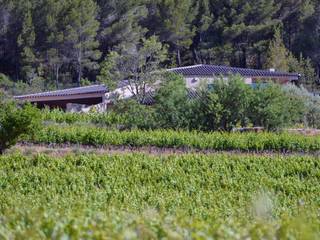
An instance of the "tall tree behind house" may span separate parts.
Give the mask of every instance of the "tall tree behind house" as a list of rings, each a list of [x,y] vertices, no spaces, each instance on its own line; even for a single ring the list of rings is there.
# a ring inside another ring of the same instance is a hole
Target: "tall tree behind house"
[[[222,58],[214,55],[223,54],[226,54],[218,49],[227,49],[229,64],[236,66],[247,67],[256,67],[257,65],[261,65],[260,53],[267,49],[267,40],[271,38],[269,35],[272,31],[275,24],[277,24],[277,20],[273,19],[273,15],[277,8],[273,0],[248,0],[228,1],[210,0],[210,10],[213,17],[212,25],[210,29],[212,36],[214,36],[211,42],[212,49],[216,50],[213,57],[218,59]]]
[[[105,55],[115,47],[121,45],[131,43],[138,43],[139,40],[145,36],[146,29],[142,27],[140,23],[145,19],[147,15],[146,0],[97,0],[99,7],[100,5],[99,17],[100,25],[99,34],[100,48]]]
[[[195,17],[192,23],[193,27],[194,25],[195,32],[190,49],[192,52],[193,63],[205,63],[205,59],[204,57],[205,53],[205,49],[207,49],[208,41],[206,41],[211,21],[209,9],[209,1],[207,0],[194,0],[192,8],[194,9],[195,13]]]
[[[192,43],[192,39],[194,35],[194,31],[192,26],[192,22],[194,18],[194,13],[192,10],[192,0],[156,0],[149,5],[149,15],[148,24],[149,34],[153,35],[154,34],[158,35],[161,41],[167,43],[170,47],[170,49],[174,55],[176,60],[176,64],[180,66],[183,64],[182,51],[188,50]]]
[[[313,66],[320,70],[320,9],[320,0],[166,0],[67,0],[0,0],[0,71],[15,81],[23,79],[30,82],[33,77],[42,74],[48,87],[54,85],[60,88],[75,82],[79,83],[82,78],[87,78],[91,81],[95,81],[98,72],[96,68],[111,51],[130,44],[139,44],[141,39],[156,35],[160,41],[169,45],[169,52],[166,65],[187,65],[201,63],[230,65],[240,67],[248,67],[259,68],[265,66],[268,46],[273,37],[275,27],[280,27],[285,47],[294,54],[295,58],[300,59],[300,54],[306,59],[310,58]],[[100,58],[98,48],[102,54]]]
[[[68,6],[66,1],[60,0],[43,0],[38,10],[40,22],[38,28],[40,30],[38,33],[40,42],[38,43],[41,52],[42,62],[44,64],[46,72],[47,80],[54,84],[57,89],[59,88],[60,78],[60,71],[64,64],[69,64],[67,55],[68,51],[67,46],[65,40],[64,29],[61,23],[64,18],[64,9]]]
[[[70,5],[68,6],[63,24],[65,28],[65,42],[68,49],[64,49],[67,51],[67,55],[74,67],[76,72],[76,81],[78,86],[80,86],[82,76],[84,68],[89,69],[98,68],[98,65],[96,61],[100,58],[100,52],[98,49],[99,43],[96,38],[99,27],[99,22],[96,20],[97,16],[97,7],[96,3],[92,0],[72,0]]]

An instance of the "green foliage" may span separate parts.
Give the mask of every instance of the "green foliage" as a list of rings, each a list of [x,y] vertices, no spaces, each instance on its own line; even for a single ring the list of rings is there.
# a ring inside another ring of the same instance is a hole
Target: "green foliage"
[[[186,119],[185,111],[188,111],[188,99],[186,86],[185,79],[181,76],[169,73],[164,77],[166,80],[161,83],[155,94],[155,104],[154,108],[157,115],[157,128],[168,128],[175,129],[184,128],[187,124],[188,119]]]
[[[301,135],[282,133],[240,133],[212,132],[213,133],[164,130],[154,130],[150,131],[140,130],[123,131],[106,129],[101,127],[95,127],[86,125],[82,126],[69,126],[53,125],[45,128],[41,131],[37,132],[35,136],[24,139],[36,143],[52,143],[63,144],[67,143],[76,144],[93,145],[97,146],[106,145],[124,146],[128,145],[137,147],[142,146],[148,146],[178,148],[187,148],[202,150],[230,150],[253,151],[298,151],[311,152],[320,150],[320,141],[319,137],[308,137]],[[138,116],[136,121],[132,116],[129,123],[134,123],[142,128],[147,128],[151,125],[145,123],[143,118]],[[145,118],[151,117],[143,112]]]
[[[80,154],[56,158],[43,155],[28,157],[17,154],[0,157],[0,195],[1,237],[19,239],[58,239],[62,238],[79,239],[187,239],[191,238],[198,239],[208,238],[221,239],[319,239],[320,223],[317,214],[319,206],[319,165],[317,157],[252,156],[220,155],[150,156],[139,154],[131,154],[119,156]]]
[[[106,127],[114,127],[124,122],[124,117],[119,114],[112,112],[104,114],[96,113],[83,114],[79,113],[64,112],[58,109],[50,110],[51,109],[46,109],[42,111],[41,112],[41,117],[44,122],[47,123],[70,124],[78,125],[85,124],[89,124]]]
[[[290,72],[296,72],[300,74],[301,76],[299,82],[300,85],[312,92],[314,92],[314,91],[316,87],[317,79],[316,74],[311,62],[309,58],[305,59],[300,53],[300,58],[298,59],[292,56],[290,56],[289,60],[289,64]]]
[[[115,1],[103,0],[96,1],[100,7],[99,17],[101,24],[99,37],[101,40],[102,46],[108,50],[112,50],[116,46],[120,46],[139,42],[141,38],[143,38],[147,30],[141,23],[144,21],[148,14],[148,10],[146,4],[149,2],[145,0],[134,0],[136,1],[128,0],[119,0]]]
[[[82,78],[80,82],[80,86],[90,86],[91,84],[91,82],[86,78]]]
[[[103,71],[99,72],[98,66],[104,61],[110,52],[117,51],[120,47],[132,53],[135,45],[140,47],[142,39],[147,39],[154,35],[163,43],[169,46],[168,55],[164,61],[167,66],[182,66],[200,63],[227,65],[242,67],[263,68],[268,57],[268,46],[273,37],[274,28],[282,29],[280,40],[283,44],[272,53],[274,57],[271,66],[279,61],[286,62],[283,49],[287,49],[297,59],[301,52],[305,59],[311,59],[311,64],[318,69],[319,56],[318,52],[319,46],[319,32],[317,28],[320,22],[319,17],[320,11],[316,1],[286,0],[275,1],[265,0],[239,0],[235,1],[219,0],[157,0],[153,1],[143,0],[80,0],[28,0],[24,1],[12,0],[2,0],[0,12],[0,45],[5,51],[0,51],[0,71],[16,80],[21,79],[29,81],[38,76],[46,79],[45,87],[54,84],[56,88],[80,83],[81,78],[87,78],[93,83],[99,74],[106,80]],[[39,72],[38,67],[44,69]]]
[[[23,12],[23,17],[22,30],[20,35],[18,36],[17,43],[20,48],[21,54],[21,60],[22,70],[21,72],[23,77],[27,82],[31,83],[32,81],[36,76],[35,67],[34,69],[36,57],[33,49],[35,42],[35,31],[32,19],[31,5],[29,1],[26,1],[25,4],[26,4],[26,8],[24,14]]]
[[[7,91],[11,89],[13,87],[14,83],[14,82],[11,81],[9,77],[1,73],[0,74],[0,90]]]
[[[117,83],[124,79],[121,79],[121,75],[117,70],[117,59],[120,57],[118,53],[114,51],[113,51],[108,54],[106,58],[100,65],[100,73],[97,77],[97,80],[101,83],[102,83],[109,87],[107,88],[111,91],[117,88]]]
[[[147,39],[141,39],[141,43],[137,44],[133,43],[119,47],[118,51],[110,53],[104,63],[101,70],[103,75],[99,77],[108,81],[112,80],[111,88],[114,88],[120,80],[127,80],[128,84],[127,88],[136,99],[139,102],[143,102],[147,92],[153,84],[161,79],[161,63],[167,59],[167,48],[159,42],[157,36],[152,36]]]
[[[291,57],[290,53],[285,46],[282,38],[280,29],[278,27],[275,31],[274,37],[273,41],[271,41],[268,52],[268,57],[266,65],[267,65],[267,68],[272,68],[279,71],[288,72],[289,70],[289,57]]]
[[[291,86],[289,85],[284,88],[285,91],[291,96],[293,96],[297,98],[303,103],[302,112],[302,113],[300,121],[305,127],[320,128],[320,97],[312,94],[306,89],[302,87]]]
[[[83,70],[84,68],[89,69],[97,69],[98,66],[95,60],[99,59],[101,55],[100,51],[98,49],[100,43],[96,40],[97,32],[99,28],[99,23],[96,19],[98,10],[96,2],[92,0],[73,0],[70,4],[67,9],[67,14],[63,20],[63,24],[65,27],[65,41],[70,47],[69,49],[65,49],[71,62],[74,63],[77,73],[77,83],[80,87]]]
[[[300,120],[303,113],[303,103],[302,99],[298,98],[293,94],[287,94],[283,90],[281,86],[274,84],[270,82],[266,84],[258,84],[257,87],[253,93],[250,105],[250,110],[249,115],[252,122],[255,126],[262,126],[270,130],[275,130],[280,129],[285,126],[289,126],[295,123]]]
[[[157,124],[155,116],[156,116],[156,112],[151,107],[140,104],[135,100],[126,100],[122,101],[119,101],[116,105],[114,112],[120,116],[123,121],[120,122],[118,127],[122,129],[136,129],[134,128],[143,129],[153,129],[157,127],[156,123]]]
[[[245,126],[248,124],[248,112],[252,91],[251,87],[243,82],[245,81],[240,76],[230,76],[227,80],[222,77],[217,79],[210,85],[210,89],[203,92],[198,104],[194,104],[195,118],[199,129],[208,131],[213,130],[220,130],[229,131],[238,125]]]
[[[182,65],[181,52],[189,48],[192,43],[192,39],[194,35],[194,32],[192,26],[192,22],[194,18],[194,12],[192,7],[193,1],[191,0],[157,0],[150,4],[154,12],[150,17],[147,25],[150,31],[158,32],[155,30],[159,28],[159,35],[161,41],[167,43],[171,48],[175,57],[173,62],[180,66]]]
[[[115,106],[109,109],[108,113],[101,115],[101,125],[111,128],[132,129],[132,128],[149,129],[177,129],[211,131],[230,131],[238,127],[243,127],[252,126],[263,127],[271,131],[278,130],[298,124],[305,123],[310,126],[317,125],[317,115],[316,98],[313,100],[298,96],[295,91],[288,91],[282,86],[271,83],[273,82],[257,84],[255,88],[245,84],[243,79],[238,76],[231,76],[227,79],[221,78],[216,80],[208,87],[197,89],[193,89],[194,95],[191,99],[188,95],[184,80],[180,76],[170,73],[163,75],[164,80],[160,83],[154,93],[154,98],[155,104],[151,106],[140,105],[136,100],[123,100],[115,102]],[[79,114],[74,114],[76,122],[96,123],[96,116],[90,115],[84,117]],[[46,119],[56,121],[55,112],[51,115],[47,113]],[[115,122],[105,121],[109,114]],[[58,117],[63,120],[63,113]],[[70,114],[66,114],[67,119]],[[69,122],[66,118],[64,122]],[[112,116],[119,116],[115,118]]]
[[[21,136],[27,134],[31,136],[36,133],[40,125],[39,113],[37,109],[32,106],[28,104],[22,107],[17,107],[15,103],[11,102],[7,102],[1,101],[0,104],[0,154],[4,153],[4,150],[10,147],[15,144],[19,140]]]

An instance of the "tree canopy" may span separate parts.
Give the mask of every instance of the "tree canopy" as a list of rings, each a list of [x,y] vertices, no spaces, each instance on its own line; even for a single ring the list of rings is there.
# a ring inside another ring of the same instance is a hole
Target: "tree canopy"
[[[319,37],[320,5],[318,0],[238,0],[234,1],[224,0],[81,0],[26,0],[22,2],[18,0],[0,0],[0,72],[8,76],[15,82],[22,81],[29,85],[38,83],[45,88],[58,88],[63,86],[78,85],[85,79],[95,82],[100,74],[107,58],[120,49],[133,49],[132,46],[140,46],[144,40],[154,36],[164,45],[168,46],[168,54],[165,60],[161,62],[159,67],[182,66],[202,63],[228,65],[238,67],[262,68],[271,66],[283,68],[278,70],[299,71],[306,65],[309,71],[305,75],[314,76],[306,85],[315,87],[317,80],[316,74],[320,69]],[[297,70],[287,65],[283,58],[276,60],[277,54],[289,55],[302,63]]]

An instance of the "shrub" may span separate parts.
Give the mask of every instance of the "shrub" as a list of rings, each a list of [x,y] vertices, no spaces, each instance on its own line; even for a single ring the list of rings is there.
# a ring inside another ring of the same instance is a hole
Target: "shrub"
[[[320,128],[320,97],[312,94],[306,89],[303,87],[297,87],[293,85],[289,85],[283,88],[289,94],[294,96],[299,99],[303,102],[303,112],[301,117],[300,118],[300,123],[302,123],[307,127]]]
[[[118,102],[113,110],[115,113],[121,115],[120,119],[122,120],[119,124],[123,125],[123,128],[128,129],[138,128],[139,129],[151,129],[156,128],[157,124],[155,118],[155,113],[154,109],[148,106],[143,105],[139,104],[136,100],[124,100]]]
[[[249,111],[249,116],[252,122],[256,126],[260,126],[264,127],[269,130],[277,130],[283,127],[289,126],[295,123],[300,119],[303,112],[303,101],[297,97],[283,90],[283,88],[279,85],[271,83],[266,84],[258,84],[252,95]]]
[[[10,102],[0,101],[0,154],[2,154],[4,150],[8,148],[16,143],[20,136],[26,134],[31,135],[36,132],[36,131],[40,125],[40,121],[39,114],[38,110],[29,104],[22,107],[18,107],[14,102]]]
[[[169,73],[166,78],[166,80],[161,83],[160,86],[155,95],[155,109],[158,123],[158,127],[165,128],[175,129],[184,128],[188,123],[185,112],[187,108],[186,104],[188,101],[187,91],[185,81],[183,77],[175,74]]]
[[[199,102],[195,102],[193,105],[197,121],[196,126],[198,122],[198,129],[209,131],[214,130],[219,130],[230,131],[239,124],[242,126],[248,125],[249,121],[247,114],[252,93],[252,89],[246,84],[240,76],[231,76],[227,79],[222,78],[216,79],[212,85],[212,90],[205,89],[201,94]]]

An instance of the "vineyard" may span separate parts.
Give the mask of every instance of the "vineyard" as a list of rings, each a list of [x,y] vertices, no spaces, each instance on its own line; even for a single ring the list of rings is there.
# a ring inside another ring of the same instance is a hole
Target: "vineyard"
[[[315,136],[307,136],[285,133],[226,133],[214,132],[210,133],[181,131],[161,130],[148,131],[138,130],[125,131],[111,130],[94,126],[82,125],[51,125],[38,132],[35,136],[24,140],[35,143],[62,144],[66,143],[99,146],[103,145],[126,146],[132,146],[136,147],[145,146],[153,146],[163,148],[179,148],[203,150],[214,150],[218,151],[223,150],[258,151],[297,152],[315,152],[320,150],[320,138]]]
[[[61,158],[54,158],[44,155],[29,157],[16,154],[0,157],[0,239],[154,239],[158,238],[173,239],[207,239],[211,237],[215,239],[318,239],[320,235],[320,223],[318,212],[320,205],[319,193],[320,189],[319,182],[320,178],[319,159],[312,157],[297,157],[237,156],[226,154],[219,154],[211,156],[199,155],[190,155],[159,157],[137,154],[128,154],[120,156],[72,155]]]
[[[19,144],[0,156],[0,239],[229,239],[233,240],[244,239],[320,239],[320,220],[319,216],[320,202],[320,164],[318,154],[320,150],[320,138],[315,136],[307,136],[283,132],[268,132],[254,133],[190,131],[184,130],[121,128],[126,119],[117,115],[90,114],[86,115],[44,111],[41,115],[42,127],[19,137]],[[149,150],[155,148],[155,153]]]

